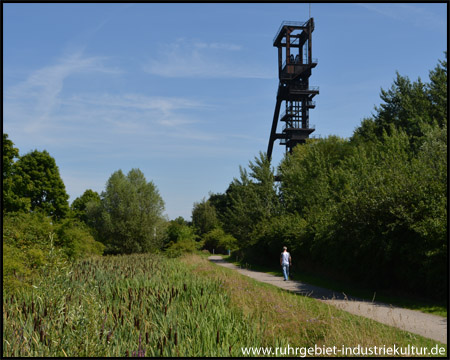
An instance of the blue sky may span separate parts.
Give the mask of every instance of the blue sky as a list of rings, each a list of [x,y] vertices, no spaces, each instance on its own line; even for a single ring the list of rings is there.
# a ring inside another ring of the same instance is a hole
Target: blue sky
[[[3,128],[22,155],[35,149],[46,150],[55,158],[71,202],[88,188],[101,193],[111,173],[119,169],[126,173],[133,168],[139,168],[158,188],[166,204],[166,213],[170,219],[182,216],[189,221],[193,205],[211,192],[224,192],[233,178],[239,176],[239,165],[245,166],[261,151],[266,151],[275,104],[278,82],[276,49],[271,42],[282,21],[307,21],[309,10],[308,3],[260,4],[88,4],[3,4]],[[311,4],[311,14],[316,24],[312,42],[312,56],[319,61],[310,78],[310,85],[320,87],[320,94],[315,97],[316,107],[310,111],[310,122],[317,129],[313,135],[350,137],[363,118],[369,116],[380,102],[380,89],[390,87],[397,71],[413,80],[428,80],[428,72],[442,59],[447,48],[447,3],[407,3]],[[285,150],[275,142],[272,165],[277,166]]]

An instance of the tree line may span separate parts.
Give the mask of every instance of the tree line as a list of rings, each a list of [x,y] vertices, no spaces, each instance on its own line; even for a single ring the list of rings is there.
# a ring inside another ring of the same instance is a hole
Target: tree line
[[[236,256],[249,262],[267,265],[276,264],[283,245],[290,249],[297,268],[322,273],[332,277],[361,283],[376,289],[387,289],[442,299],[447,292],[447,107],[447,61],[445,52],[445,59],[429,72],[429,82],[414,81],[397,73],[391,88],[381,91],[381,102],[371,117],[365,118],[349,139],[332,136],[322,139],[310,139],[285,156],[275,171],[266,155],[261,152],[246,168],[240,167],[240,176],[232,181],[224,193],[213,194],[194,205],[192,219],[196,234],[208,244],[222,249],[233,248]],[[234,240],[222,246],[218,243],[226,236]],[[281,180],[275,181],[275,173]]]
[[[31,282],[34,275],[58,258],[71,260],[90,255],[139,253],[164,251],[168,256],[178,256],[184,252],[203,250],[225,253],[230,249],[238,259],[266,265],[276,264],[282,246],[288,246],[298,269],[323,273],[329,276],[363,283],[377,289],[393,289],[442,299],[447,289],[447,63],[446,57],[429,73],[429,82],[414,81],[397,73],[391,88],[380,92],[382,104],[375,108],[375,114],[363,120],[349,139],[332,136],[322,139],[310,139],[285,156],[275,170],[265,153],[260,153],[245,168],[240,166],[240,176],[234,179],[223,193],[212,194],[193,205],[191,223],[180,217],[169,222],[164,215],[164,203],[154,183],[147,180],[139,169],[133,169],[125,175],[120,169],[111,175],[101,193],[88,189],[69,206],[67,193],[55,161],[48,152],[35,150],[21,156],[7,134],[3,134],[2,192],[4,286],[14,288]]]
[[[4,132],[3,137],[3,148],[2,171],[3,178],[2,201],[3,229],[3,281],[5,290],[13,291],[23,286],[30,286],[34,278],[54,267],[61,267],[66,262],[93,255],[154,252],[160,249],[166,236],[166,226],[167,220],[163,215],[164,203],[154,183],[146,180],[144,174],[138,169],[133,169],[126,175],[120,170],[113,173],[108,180],[104,191],[100,195],[89,188],[69,206],[67,193],[54,158],[45,150],[41,151],[35,150],[21,156],[11,139]]]

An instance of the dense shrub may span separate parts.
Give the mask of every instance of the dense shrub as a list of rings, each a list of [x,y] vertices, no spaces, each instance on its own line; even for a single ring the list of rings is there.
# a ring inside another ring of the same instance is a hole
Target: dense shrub
[[[28,264],[27,259],[26,253],[18,248],[3,242],[3,287],[4,291],[12,292],[19,288],[25,284],[30,280],[31,274],[31,269],[26,265]]]
[[[74,220],[65,219],[60,223],[54,223],[50,217],[41,212],[31,212],[29,213],[7,213],[3,219],[3,277],[4,287],[13,290],[25,286],[30,285],[35,277],[52,268],[60,262],[90,255],[102,255],[104,245],[94,240],[86,226]]]
[[[49,235],[54,230],[51,218],[41,212],[33,212],[29,213],[9,213],[3,216],[3,241],[10,245],[20,248],[23,247],[27,247],[36,245],[41,246],[47,246],[50,244]]]
[[[171,242],[167,248],[165,252],[166,256],[172,258],[180,256],[184,253],[192,253],[200,249],[202,245],[203,244],[192,239],[182,239],[174,243]]]
[[[105,247],[102,243],[96,241],[90,233],[88,228],[84,224],[72,219],[67,219],[58,225],[56,231],[57,239],[56,244],[62,247],[69,258],[77,258],[89,255],[101,255]]]
[[[216,228],[207,233],[203,237],[204,245],[203,245],[205,249],[209,250],[209,252],[219,253],[226,254],[228,250],[233,250],[237,249],[237,240],[231,235],[226,233],[220,228]]]
[[[184,253],[191,253],[201,248],[204,242],[198,241],[199,237],[195,233],[193,227],[188,225],[188,223],[181,217],[177,218],[177,219],[170,221],[166,231],[166,237],[164,242],[164,246],[165,252],[168,257],[177,257]]]

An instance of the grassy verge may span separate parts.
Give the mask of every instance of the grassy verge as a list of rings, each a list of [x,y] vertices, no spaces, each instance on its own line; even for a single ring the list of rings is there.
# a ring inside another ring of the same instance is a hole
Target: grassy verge
[[[419,299],[414,299],[395,296],[383,293],[375,293],[372,291],[358,287],[352,284],[330,280],[316,275],[295,272],[295,268],[292,279],[333,290],[338,292],[342,292],[348,295],[368,300],[373,300],[389,304],[400,307],[432,314],[444,317],[447,317],[447,306],[443,304],[434,303]],[[237,262],[229,256],[223,255],[222,258],[236,265],[267,273],[278,276],[283,276],[281,269],[273,267],[263,266],[245,263],[246,262]]]
[[[259,282],[226,268],[217,266],[197,256],[189,256],[182,259],[188,266],[195,266],[195,272],[202,276],[222,283],[231,299],[231,304],[243,310],[245,315],[254,318],[259,318],[265,325],[265,337],[271,340],[272,344],[276,339],[284,339],[292,346],[303,346],[307,347],[322,346],[335,346],[340,349],[343,345],[349,347],[394,346],[405,347],[409,346],[426,347],[431,348],[437,344],[435,341],[385,325],[369,319],[351,314],[310,298],[296,295],[282,290],[272,285]],[[442,345],[445,349],[447,345]]]

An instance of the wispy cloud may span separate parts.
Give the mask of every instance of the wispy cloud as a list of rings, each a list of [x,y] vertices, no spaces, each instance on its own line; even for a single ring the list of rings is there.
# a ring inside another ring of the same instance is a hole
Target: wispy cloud
[[[159,125],[163,127],[174,127],[199,122],[195,118],[186,116],[186,112],[211,108],[211,105],[207,105],[200,101],[186,98],[172,97],[147,96],[142,94],[128,93],[117,95],[105,94],[85,94],[73,96],[65,100],[63,103],[69,107],[74,107],[78,113],[94,111],[98,113],[97,118],[103,119],[118,129],[125,130],[129,133],[135,131],[137,133],[141,132],[143,127]]]
[[[148,62],[143,66],[144,71],[151,74],[166,77],[189,77],[212,78],[254,78],[269,79],[274,77],[273,72],[259,68],[253,64],[245,63],[236,53],[242,51],[242,46],[235,44],[214,42],[210,43],[199,41],[183,39],[178,39],[171,44],[162,46],[156,58],[150,58]]]
[[[63,90],[65,80],[72,75],[79,73],[94,73],[117,74],[121,72],[116,68],[108,67],[104,65],[105,58],[99,57],[84,57],[81,51],[63,57],[55,64],[44,67],[35,71],[29,75],[27,79],[5,90],[5,105],[8,115],[18,111],[23,112],[27,109],[32,117],[28,119],[28,124],[23,129],[29,133],[36,131],[39,127],[44,126],[49,122],[52,113],[60,104],[61,100],[60,95]]]
[[[33,143],[33,148],[48,150],[61,165],[61,172],[67,187],[79,195],[93,173],[110,171],[110,162],[119,166],[133,164],[147,164],[150,160],[158,163],[162,159],[200,159],[236,154],[241,155],[245,151],[233,134],[227,133],[217,126],[217,112],[223,110],[224,104],[214,103],[191,96],[151,96],[136,90],[136,86],[123,91],[119,88],[104,87],[100,90],[90,86],[91,81],[96,82],[105,75],[118,77],[123,74],[119,69],[109,66],[109,59],[97,56],[85,56],[81,50],[62,57],[55,63],[35,70],[20,82],[7,88],[4,97],[4,110],[5,130],[10,134],[22,153],[33,149],[20,145]],[[205,44],[199,42],[193,47],[200,51],[205,50],[231,52],[240,52],[239,47],[232,44],[209,43]],[[79,174],[69,173],[70,166],[82,163],[85,170]],[[75,88],[67,83],[69,78],[80,85]],[[85,85],[78,80],[88,81]],[[96,179],[94,183],[102,183]]]
[[[122,108],[128,108],[144,110],[158,110],[165,114],[170,114],[173,110],[206,107],[208,106],[199,101],[192,100],[185,98],[169,97],[147,96],[140,94],[126,93],[121,95],[101,94],[87,94],[74,96],[67,100],[67,102],[76,102],[100,106],[104,106]]]
[[[218,49],[230,51],[238,51],[242,49],[242,46],[236,44],[228,43],[219,43],[215,42],[211,43],[201,42],[194,42],[193,45],[194,47],[202,49]],[[183,39],[180,40],[183,41]]]
[[[215,139],[216,135],[211,134],[202,129],[196,129],[195,125],[201,117],[199,112],[211,110],[213,106],[195,99],[176,97],[149,96],[138,93],[119,93],[119,94],[87,92],[83,88],[77,93],[69,95],[63,91],[64,82],[69,76],[84,72],[98,72],[120,74],[118,70],[103,66],[102,59],[97,57],[83,58],[78,55],[67,58],[55,65],[36,70],[24,81],[10,88],[5,97],[5,118],[9,129],[15,129],[26,136],[33,136],[36,140],[36,145],[75,146],[79,148],[93,148],[100,143],[110,147],[117,143],[119,138],[131,140],[134,136],[140,139],[146,138],[158,143],[172,139],[182,140],[211,141]]]

